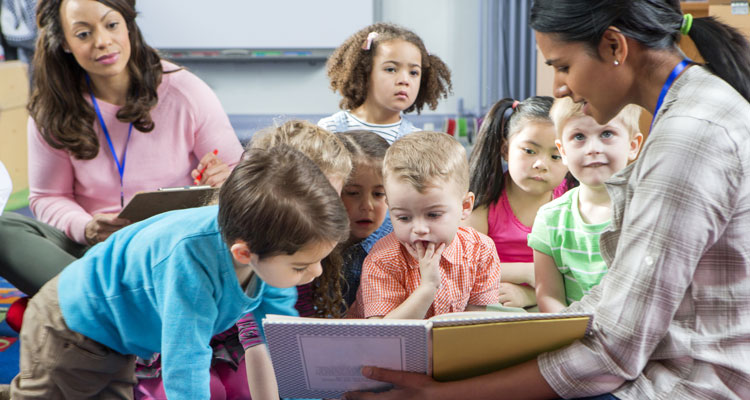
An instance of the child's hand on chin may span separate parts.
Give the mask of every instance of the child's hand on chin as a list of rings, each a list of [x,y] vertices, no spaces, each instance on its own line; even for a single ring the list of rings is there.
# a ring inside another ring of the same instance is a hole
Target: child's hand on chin
[[[440,279],[439,264],[441,255],[445,248],[445,243],[437,244],[430,242],[425,246],[424,241],[418,241],[413,245],[409,244],[406,246],[407,250],[413,257],[419,261],[419,265],[421,278],[421,285],[425,285],[428,287],[437,289],[440,285]]]

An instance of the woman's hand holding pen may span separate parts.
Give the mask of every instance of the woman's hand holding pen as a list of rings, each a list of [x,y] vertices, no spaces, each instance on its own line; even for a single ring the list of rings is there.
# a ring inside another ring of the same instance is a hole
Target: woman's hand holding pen
[[[130,224],[130,221],[125,219],[117,218],[118,214],[111,213],[109,214],[95,214],[91,220],[85,225],[85,237],[89,245],[93,245],[107,239],[111,234],[129,224]]]
[[[213,152],[210,152],[203,156],[196,168],[191,173],[195,185],[209,185],[213,187],[219,187],[228,177],[231,171],[228,165],[219,159],[217,155],[218,151],[214,150]]]

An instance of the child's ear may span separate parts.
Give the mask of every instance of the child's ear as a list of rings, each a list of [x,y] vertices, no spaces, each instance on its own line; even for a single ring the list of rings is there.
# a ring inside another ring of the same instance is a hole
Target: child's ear
[[[567,160],[567,158],[565,154],[564,148],[560,140],[556,138],[555,143],[555,144],[562,158],[562,163],[567,166],[568,165]]]
[[[253,257],[258,257],[251,252],[249,247],[245,241],[238,240],[229,248],[233,258],[239,263],[245,265],[249,264],[253,261]]]
[[[500,153],[501,156],[503,160],[507,161],[508,159],[509,145],[507,140],[505,140],[501,146]]]
[[[464,197],[462,201],[462,207],[461,220],[465,220],[469,218],[473,210],[474,201],[476,196],[470,190]]]
[[[629,161],[632,161],[636,159],[639,153],[639,151],[643,141],[643,135],[641,132],[637,132],[631,139],[630,148],[628,158]]]

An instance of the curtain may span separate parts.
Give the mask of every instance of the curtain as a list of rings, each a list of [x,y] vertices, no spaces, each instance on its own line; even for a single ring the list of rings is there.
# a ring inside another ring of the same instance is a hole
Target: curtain
[[[532,0],[481,0],[480,31],[480,107],[484,113],[498,100],[507,97],[522,100],[536,93],[536,45],[532,31],[528,25],[529,16]]]

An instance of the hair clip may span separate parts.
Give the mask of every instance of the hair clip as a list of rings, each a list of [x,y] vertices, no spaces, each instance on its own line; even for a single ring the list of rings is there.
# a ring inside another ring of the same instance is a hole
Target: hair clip
[[[513,104],[512,105],[512,109],[515,110],[519,104],[520,102],[518,100],[514,100]]]
[[[370,32],[367,37],[365,42],[362,47],[363,50],[365,50],[369,51],[371,48],[373,40],[378,36],[378,32]]]

